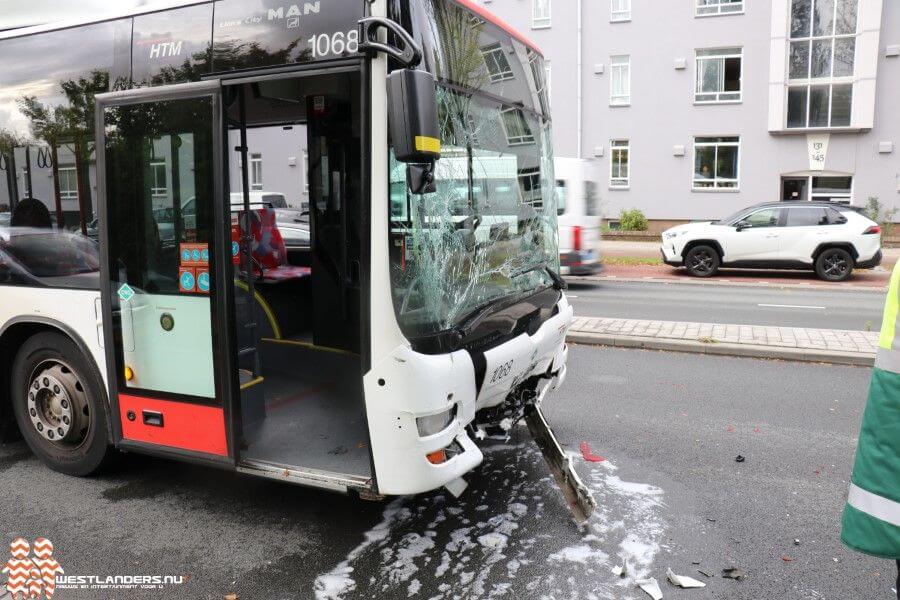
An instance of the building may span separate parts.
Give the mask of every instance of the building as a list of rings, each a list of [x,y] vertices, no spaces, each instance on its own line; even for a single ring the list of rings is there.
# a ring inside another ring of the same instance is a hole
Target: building
[[[598,184],[599,212],[613,224],[621,209],[640,208],[656,230],[680,221],[721,218],[747,205],[784,198],[827,199],[864,206],[874,196],[886,210],[900,208],[900,114],[900,2],[876,0],[476,0],[534,40],[547,55],[557,157],[585,158]]]

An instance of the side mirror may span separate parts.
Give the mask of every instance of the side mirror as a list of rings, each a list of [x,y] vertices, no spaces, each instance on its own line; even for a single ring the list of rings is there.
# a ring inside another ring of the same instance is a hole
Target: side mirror
[[[739,232],[743,230],[751,227],[750,223],[744,220],[740,220],[742,221],[739,221],[734,225],[737,232]]]
[[[389,128],[395,156],[398,161],[409,165],[407,172],[410,193],[417,194],[434,192],[434,162],[440,158],[441,150],[435,82],[434,76],[424,71],[409,69],[400,69],[389,74],[387,78],[389,113]]]

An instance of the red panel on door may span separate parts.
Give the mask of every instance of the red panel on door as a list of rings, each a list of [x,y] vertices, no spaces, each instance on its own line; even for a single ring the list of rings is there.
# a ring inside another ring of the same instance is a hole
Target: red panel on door
[[[228,456],[225,428],[224,414],[221,408],[120,394],[119,402],[123,439],[222,456]],[[145,410],[148,422],[158,422],[161,414],[161,425],[157,425],[145,423]],[[133,421],[128,418],[130,411],[133,415]]]

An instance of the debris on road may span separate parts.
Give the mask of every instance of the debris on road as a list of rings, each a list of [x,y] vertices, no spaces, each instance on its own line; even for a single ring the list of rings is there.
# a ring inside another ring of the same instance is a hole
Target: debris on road
[[[747,576],[740,568],[733,567],[723,569],[722,574],[723,578],[726,578],[738,580],[742,580]]]
[[[738,455],[735,459],[736,462],[741,463],[745,462],[746,458],[742,455]]]
[[[662,592],[656,579],[651,577],[650,578],[638,580],[635,582],[639,588],[650,596],[654,600],[662,600],[663,597]]]
[[[795,538],[794,540],[794,544],[795,546],[799,546],[801,543],[799,539]]]
[[[712,578],[712,575],[709,573],[703,570],[699,569],[697,569],[698,572],[708,578]]]
[[[618,576],[623,579],[627,577],[630,571],[630,568],[627,560],[625,560],[623,565],[617,565],[611,569],[613,574]]]
[[[667,568],[666,575],[668,580],[673,584],[679,587],[687,589],[692,588],[701,588],[706,587],[706,584],[702,582],[687,576],[681,576],[674,573],[671,568]]]
[[[580,445],[580,449],[582,456],[586,461],[591,462],[601,462],[605,461],[605,457],[597,455],[592,452],[590,446],[588,442],[582,442]]]
[[[785,562],[793,562],[794,559],[787,555],[783,555],[785,554],[781,555],[781,560]]]

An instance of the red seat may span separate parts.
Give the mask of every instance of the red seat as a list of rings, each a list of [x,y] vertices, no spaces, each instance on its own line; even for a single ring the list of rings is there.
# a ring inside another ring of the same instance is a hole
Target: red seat
[[[252,247],[252,256],[262,272],[262,280],[272,282],[283,281],[302,278],[311,275],[311,269],[307,267],[289,265],[287,250],[282,236],[277,226],[275,210],[267,207],[256,209],[252,209],[249,214],[251,234],[253,238]],[[239,221],[242,225],[245,221],[242,212]]]

